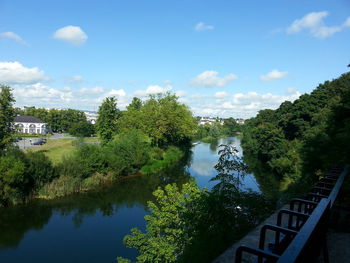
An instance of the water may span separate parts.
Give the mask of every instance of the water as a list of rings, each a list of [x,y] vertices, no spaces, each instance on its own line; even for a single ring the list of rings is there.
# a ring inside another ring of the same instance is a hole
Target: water
[[[144,216],[147,212],[146,207],[147,201],[153,199],[152,192],[159,186],[163,186],[169,183],[175,183],[181,185],[189,180],[191,176],[195,178],[200,187],[206,187],[210,189],[216,182],[208,182],[215,174],[214,166],[218,160],[217,152],[219,144],[234,144],[242,155],[239,138],[229,137],[212,144],[202,143],[194,146],[184,162],[177,165],[169,170],[156,175],[130,178],[107,187],[105,186],[95,191],[75,195],[50,201],[35,201],[25,205],[12,207],[0,210],[0,263],[25,262],[39,263],[44,262],[60,263],[79,262],[89,263],[96,262],[116,262],[117,255],[134,259],[137,255],[137,251],[124,246],[122,241],[124,236],[130,233],[130,229],[135,226],[144,231],[145,225]],[[244,188],[250,188],[255,191],[259,191],[258,185],[253,175],[247,175],[243,182]]]

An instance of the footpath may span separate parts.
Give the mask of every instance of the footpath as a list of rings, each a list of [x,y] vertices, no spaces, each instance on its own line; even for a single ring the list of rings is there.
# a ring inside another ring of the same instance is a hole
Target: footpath
[[[336,263],[341,262],[343,263],[350,262],[350,174],[348,174],[339,193],[337,200],[333,206],[327,232],[327,243],[330,263]],[[235,262],[236,249],[243,244],[254,248],[258,248],[261,227],[266,224],[275,224],[277,218],[278,210],[253,230],[240,240],[235,243],[214,260],[213,263],[229,263]],[[245,257],[244,262],[256,262],[256,257]],[[324,263],[325,261],[322,255],[320,255],[316,262],[319,263]],[[267,236],[267,240],[274,238],[272,237]],[[288,205],[281,208],[287,208],[290,206]]]

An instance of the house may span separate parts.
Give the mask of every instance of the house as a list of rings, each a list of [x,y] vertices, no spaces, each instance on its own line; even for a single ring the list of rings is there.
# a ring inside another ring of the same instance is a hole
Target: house
[[[240,125],[243,125],[245,122],[245,120],[243,119],[236,119],[236,123]]]
[[[39,134],[46,134],[47,132],[47,123],[46,123],[39,119],[35,117],[31,116],[16,116],[14,119],[14,126],[17,132],[20,133]]]
[[[223,120],[219,119],[220,118],[204,117],[200,117],[199,121],[199,125],[203,125],[207,124],[212,125],[216,123],[220,123],[222,125],[224,124]]]

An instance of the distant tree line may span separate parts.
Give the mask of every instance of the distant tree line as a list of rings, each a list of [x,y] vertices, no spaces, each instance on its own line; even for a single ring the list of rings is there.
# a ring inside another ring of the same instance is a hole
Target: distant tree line
[[[230,117],[223,120],[223,124],[218,121],[213,123],[207,123],[203,125],[198,125],[194,138],[195,139],[200,140],[204,142],[211,142],[215,141],[220,137],[225,135],[226,136],[232,136],[236,134],[237,132],[241,132],[242,130],[242,125],[239,125],[234,118]]]
[[[246,121],[244,133],[243,144],[245,155],[249,154],[264,163],[266,168],[273,172],[278,178],[286,183],[304,181],[308,179],[313,180],[322,171],[326,170],[332,165],[349,163],[350,159],[350,73],[346,73],[334,80],[323,83],[309,94],[305,94],[292,103],[288,101],[282,103],[277,110],[261,110],[257,116]]]
[[[178,102],[178,97],[170,93],[162,94],[150,95],[144,103],[141,99],[135,97],[125,111],[121,112],[117,107],[117,102],[115,98],[106,98],[100,107],[98,112],[99,116],[96,125],[97,131],[101,138],[103,143],[105,143],[112,140],[114,136],[121,132],[126,132],[135,129],[141,131],[150,138],[152,145],[159,147],[165,147],[169,145],[181,145],[190,142],[195,132],[196,126],[196,122],[189,108],[185,105]]]
[[[27,107],[23,109],[16,108],[15,110],[17,115],[24,115],[33,116],[38,118],[47,123],[51,132],[64,132],[69,133],[75,136],[84,137],[90,136],[95,133],[94,127],[91,123],[87,121],[85,114],[81,111],[72,109],[50,109],[31,107]]]

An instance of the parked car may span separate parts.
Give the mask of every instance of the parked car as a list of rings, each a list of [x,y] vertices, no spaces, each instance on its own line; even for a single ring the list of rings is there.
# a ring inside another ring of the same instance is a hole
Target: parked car
[[[35,141],[31,141],[31,145],[42,145],[47,142],[42,138],[39,138],[39,139]]]

